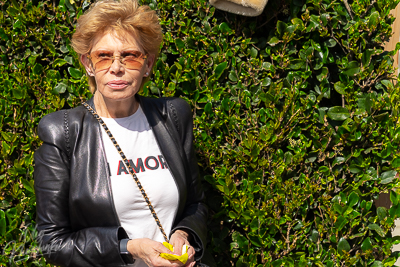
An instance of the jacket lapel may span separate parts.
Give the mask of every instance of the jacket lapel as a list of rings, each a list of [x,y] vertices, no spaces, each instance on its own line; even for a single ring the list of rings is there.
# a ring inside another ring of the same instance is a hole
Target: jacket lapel
[[[177,132],[168,116],[168,111],[165,99],[152,99],[138,96],[142,109],[152,129],[160,149],[166,161],[178,188],[179,196],[179,205],[177,215],[178,219],[184,210],[184,203],[186,203],[187,193],[187,186],[185,176],[185,168],[183,162],[182,154],[183,152],[179,143]]]

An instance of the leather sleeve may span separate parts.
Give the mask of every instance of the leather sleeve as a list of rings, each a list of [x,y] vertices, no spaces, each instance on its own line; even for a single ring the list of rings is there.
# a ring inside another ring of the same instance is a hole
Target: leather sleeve
[[[189,230],[193,238],[192,245],[196,251],[195,260],[200,260],[203,255],[206,242],[207,230],[207,223],[208,209],[204,202],[204,194],[200,180],[198,167],[193,144],[193,122],[191,110],[189,104],[183,99],[176,98],[171,100],[172,105],[176,112],[176,114],[171,114],[172,119],[176,119],[177,123],[179,138],[185,154],[185,160],[187,180],[187,199],[184,212],[179,221],[177,221],[172,230],[172,233],[178,229]]]
[[[123,238],[127,238],[125,231],[120,226],[100,227],[92,227],[76,230],[72,230],[70,219],[70,209],[73,208],[69,205],[70,187],[70,178],[69,161],[67,153],[65,149],[65,136],[62,113],[58,112],[46,116],[42,119],[38,127],[39,137],[43,142],[42,146],[35,152],[35,162],[34,175],[36,199],[38,240],[44,257],[51,263],[61,266],[124,266],[125,264],[120,255],[119,250],[119,240]]]

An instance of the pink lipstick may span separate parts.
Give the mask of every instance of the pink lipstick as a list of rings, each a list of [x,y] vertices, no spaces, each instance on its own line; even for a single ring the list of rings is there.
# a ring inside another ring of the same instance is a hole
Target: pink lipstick
[[[108,86],[114,89],[121,89],[125,88],[128,84],[128,82],[121,80],[112,80],[107,83]]]

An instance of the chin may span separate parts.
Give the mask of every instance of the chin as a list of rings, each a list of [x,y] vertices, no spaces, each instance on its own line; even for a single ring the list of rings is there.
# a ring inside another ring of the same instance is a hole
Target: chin
[[[133,93],[127,94],[123,92],[118,92],[110,95],[103,95],[103,97],[109,99],[109,100],[118,101],[122,101],[130,99],[134,99],[137,92]]]

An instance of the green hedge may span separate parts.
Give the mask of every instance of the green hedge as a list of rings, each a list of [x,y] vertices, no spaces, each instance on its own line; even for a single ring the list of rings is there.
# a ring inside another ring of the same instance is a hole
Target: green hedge
[[[197,154],[204,178],[208,204],[210,208],[209,241],[205,261],[214,266],[392,266],[398,257],[390,248],[400,240],[391,236],[394,220],[400,216],[399,192],[391,189],[399,185],[395,174],[400,167],[399,91],[392,58],[396,51],[384,53],[383,46],[390,36],[393,19],[388,13],[400,1],[386,0],[270,0],[263,14],[255,18],[243,17],[216,10],[205,0],[142,0],[159,12],[165,36],[152,80],[145,85],[142,94],[153,96],[178,96],[187,100],[193,108]],[[77,106],[81,100],[90,97],[85,76],[69,41],[76,19],[89,5],[91,1],[65,0],[55,1],[23,0],[1,1],[0,56],[0,124],[1,128],[0,187],[0,265],[45,266],[45,261],[36,255],[40,254],[34,241],[35,199],[33,191],[33,153],[40,144],[35,128],[42,116],[56,110]],[[381,192],[390,192],[391,208],[376,207],[373,202]]]

